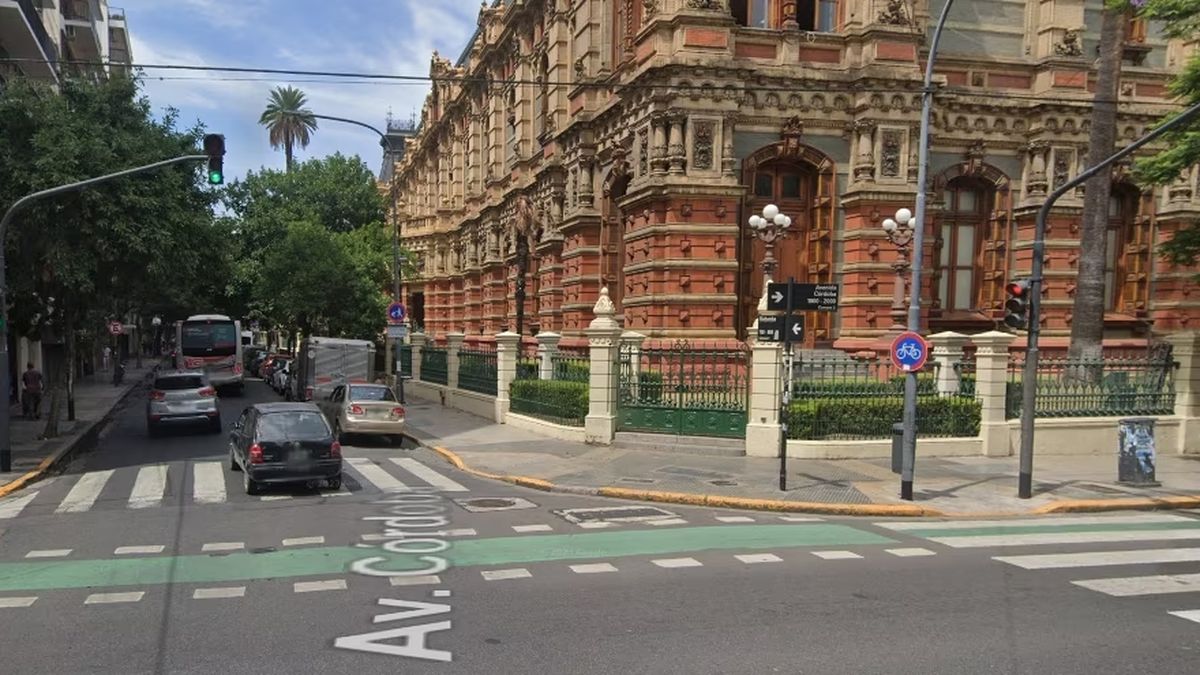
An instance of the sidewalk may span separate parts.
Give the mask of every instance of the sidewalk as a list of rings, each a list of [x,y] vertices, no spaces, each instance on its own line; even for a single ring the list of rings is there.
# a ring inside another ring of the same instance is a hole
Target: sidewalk
[[[984,515],[1109,510],[1178,506],[1200,507],[1200,457],[1159,456],[1156,471],[1161,488],[1138,488],[1116,483],[1116,452],[1102,456],[1045,455],[1034,458],[1034,498],[1017,500],[1017,457],[921,458],[919,441],[914,480],[914,503],[899,500],[899,477],[890,471],[890,460],[788,460],[788,491],[779,491],[779,459],[698,455],[592,446],[553,439],[501,424],[412,396],[408,405],[411,434],[425,445],[444,447],[471,469],[508,478],[527,477],[526,485],[559,490],[663,501],[770,509],[870,515]],[[745,500],[771,500],[775,504],[751,503]]]
[[[41,468],[45,470],[56,461],[67,455],[103,421],[131,389],[139,385],[152,370],[155,363],[154,359],[143,359],[143,368],[127,367],[122,387],[114,387],[111,382],[112,372],[101,372],[77,380],[75,384],[76,422],[66,420],[66,404],[64,400],[60,410],[59,435],[52,439],[39,440],[38,436],[44,431],[50,403],[48,394],[42,401],[42,420],[25,420],[20,404],[10,407],[11,422],[12,472],[0,474],[0,496],[16,487],[5,489],[14,483],[23,484],[32,479],[26,475]]]

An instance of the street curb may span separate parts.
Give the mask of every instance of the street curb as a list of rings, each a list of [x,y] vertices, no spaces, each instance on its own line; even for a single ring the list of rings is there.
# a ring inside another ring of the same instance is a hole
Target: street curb
[[[1183,495],[1167,497],[1144,497],[1117,499],[1073,500],[1061,500],[1044,505],[1031,512],[1035,514],[1086,513],[1127,510],[1168,510],[1200,508],[1200,495]]]
[[[456,468],[478,477],[500,481],[549,492],[605,497],[650,502],[774,512],[789,512],[834,515],[887,517],[938,517],[946,515],[939,511],[915,505],[842,504],[747,498],[692,493],[640,490],[617,487],[560,486],[545,480],[528,476],[495,474],[472,468],[454,452],[442,446],[422,444],[433,450]]]
[[[38,480],[62,462],[73,455],[81,446],[96,439],[101,428],[111,420],[113,413],[142,382],[131,383],[104,415],[97,420],[93,422],[73,439],[63,444],[57,449],[42,459],[36,468],[24,474],[5,485],[0,487],[0,498],[22,489]],[[142,380],[143,382],[154,373],[152,369]]]

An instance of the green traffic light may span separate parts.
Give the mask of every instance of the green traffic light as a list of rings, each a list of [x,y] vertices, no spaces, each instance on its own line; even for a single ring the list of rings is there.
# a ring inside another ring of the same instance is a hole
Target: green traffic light
[[[215,185],[219,185],[223,183],[223,176],[221,172],[217,171],[210,171],[208,174],[208,183]]]

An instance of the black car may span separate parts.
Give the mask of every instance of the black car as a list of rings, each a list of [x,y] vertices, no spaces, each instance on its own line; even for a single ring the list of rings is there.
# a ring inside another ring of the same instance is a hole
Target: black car
[[[340,489],[342,467],[341,448],[320,409],[312,403],[263,403],[247,407],[234,426],[230,438],[230,470],[243,472],[245,493],[252,495],[259,493],[264,486],[292,483],[315,484],[323,480],[332,489]]]

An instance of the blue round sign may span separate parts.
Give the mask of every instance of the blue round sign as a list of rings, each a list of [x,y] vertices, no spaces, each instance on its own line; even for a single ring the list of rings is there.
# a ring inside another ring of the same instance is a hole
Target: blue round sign
[[[387,314],[390,322],[397,323],[402,323],[406,315],[405,308],[403,304],[395,302],[388,306]]]
[[[919,333],[907,331],[898,335],[891,345],[890,353],[892,362],[900,369],[906,372],[918,371],[923,368],[927,360],[929,350],[927,342]]]

